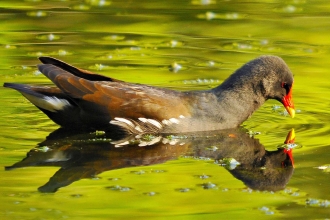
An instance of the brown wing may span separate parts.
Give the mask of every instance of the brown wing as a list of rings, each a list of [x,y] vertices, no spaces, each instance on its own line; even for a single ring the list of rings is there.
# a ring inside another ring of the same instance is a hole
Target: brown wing
[[[60,68],[76,76],[92,81],[107,81],[116,82],[120,82],[122,81],[112,78],[108,77],[91,72],[87,70],[77,68],[62,61],[51,57],[39,57],[39,60],[44,64],[51,64]]]
[[[55,83],[60,89],[78,104],[86,116],[93,114],[97,114],[102,115],[107,118],[111,118],[118,117],[135,119],[142,117],[160,120],[179,117],[181,115],[187,117],[191,116],[190,110],[181,92],[153,87],[145,85],[127,83],[116,81],[111,82],[99,81],[92,81],[78,77],[60,68],[50,64],[43,65],[39,65],[39,70]]]

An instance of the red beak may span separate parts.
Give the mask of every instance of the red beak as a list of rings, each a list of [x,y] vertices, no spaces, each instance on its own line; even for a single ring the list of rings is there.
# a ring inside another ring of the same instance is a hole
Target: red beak
[[[282,98],[282,102],[287,111],[290,115],[293,119],[295,115],[294,103],[293,105],[292,96],[292,87],[294,86],[291,86],[290,90],[286,96],[284,96],[283,100]]]

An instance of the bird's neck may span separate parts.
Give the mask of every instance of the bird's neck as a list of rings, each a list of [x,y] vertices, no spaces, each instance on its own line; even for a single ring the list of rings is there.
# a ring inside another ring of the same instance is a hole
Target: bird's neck
[[[212,93],[213,92],[217,98],[217,105],[222,109],[221,113],[219,110],[219,117],[225,114],[225,118],[230,118],[230,120],[235,120],[237,124],[240,124],[250,117],[254,111],[256,111],[266,100],[260,85],[256,85],[252,82],[246,81],[243,83],[239,83],[231,84],[228,81],[213,89]]]

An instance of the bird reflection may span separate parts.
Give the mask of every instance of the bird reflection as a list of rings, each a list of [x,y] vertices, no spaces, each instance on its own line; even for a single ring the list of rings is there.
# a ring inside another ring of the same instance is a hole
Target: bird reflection
[[[76,133],[60,128],[49,135],[45,140],[29,151],[23,160],[5,168],[7,170],[32,166],[56,166],[60,168],[49,180],[45,185],[38,188],[39,192],[56,192],[59,188],[67,186],[74,182],[84,178],[92,178],[105,171],[129,167],[144,166],[161,163],[181,157],[209,158],[222,165],[235,177],[243,182],[248,187],[252,189],[276,191],[284,188],[293,174],[293,166],[292,149],[280,148],[274,151],[267,151],[261,143],[242,128],[203,133],[193,133],[177,136],[173,135],[163,136],[152,135],[128,136],[121,134],[110,134],[101,132],[87,133]],[[291,130],[284,142],[292,144],[294,140],[294,131]]]

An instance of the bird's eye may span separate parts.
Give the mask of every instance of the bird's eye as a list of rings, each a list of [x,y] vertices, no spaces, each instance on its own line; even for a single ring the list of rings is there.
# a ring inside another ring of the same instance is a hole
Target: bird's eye
[[[291,86],[288,84],[284,82],[282,82],[281,85],[281,87],[285,89],[287,94],[289,93]]]

